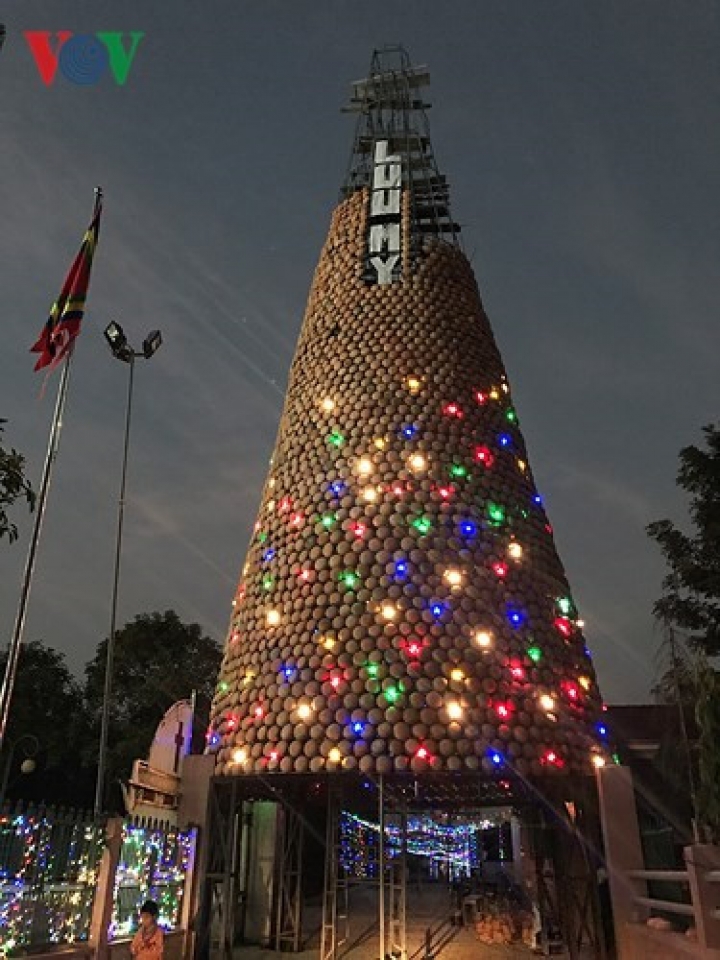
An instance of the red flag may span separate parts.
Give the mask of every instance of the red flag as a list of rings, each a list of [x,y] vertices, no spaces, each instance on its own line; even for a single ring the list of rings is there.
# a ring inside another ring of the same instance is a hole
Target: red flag
[[[60,295],[52,307],[47,321],[37,341],[30,350],[40,354],[34,369],[36,371],[46,367],[52,370],[67,357],[79,332],[89,285],[91,267],[98,237],[100,216],[102,208],[102,193],[98,188],[92,221],[85,234],[79,251],[69,271]]]

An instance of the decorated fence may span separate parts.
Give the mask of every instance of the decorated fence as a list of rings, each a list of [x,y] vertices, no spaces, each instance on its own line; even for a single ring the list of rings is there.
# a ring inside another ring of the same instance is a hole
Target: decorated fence
[[[140,822],[131,822],[124,825],[120,857],[115,874],[112,920],[109,933],[111,940],[131,935],[136,930],[139,906],[147,899],[153,899],[159,904],[159,924],[166,929],[173,929],[179,926],[187,881],[192,865],[196,838],[195,831],[182,831],[162,825],[144,825]]]
[[[98,873],[104,845],[104,827],[80,811],[29,807],[3,810],[0,814],[0,954],[4,954],[16,947],[68,943],[88,939]]]
[[[182,831],[163,822],[124,821],[117,851],[107,841],[106,825],[79,811],[48,808],[17,808],[0,811],[0,958],[15,951],[64,944],[91,942],[91,930],[98,927],[98,918],[110,916],[107,939],[113,941],[133,934],[137,925],[139,905],[148,897],[157,901],[160,911],[159,922],[168,931],[181,926],[184,902],[189,888],[196,842],[196,831]],[[112,897],[111,910],[102,898],[103,889]]]

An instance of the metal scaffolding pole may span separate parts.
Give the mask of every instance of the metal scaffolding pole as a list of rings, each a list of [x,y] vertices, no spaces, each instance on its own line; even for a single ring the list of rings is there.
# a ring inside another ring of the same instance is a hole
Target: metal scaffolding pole
[[[394,858],[391,865],[390,878],[389,905],[390,910],[389,937],[389,952],[393,960],[407,960],[406,900],[407,866],[407,806],[403,804],[399,813],[400,825],[400,850],[398,856]]]
[[[302,864],[304,844],[304,820],[297,808],[284,804],[278,809],[279,825],[279,835],[276,842],[275,887],[275,919],[272,940],[276,951],[288,950],[296,953],[301,949],[302,883]]]
[[[340,858],[340,817],[342,801],[342,784],[330,784],[328,790],[325,854],[326,858],[325,865],[320,960],[337,960],[338,949],[348,938],[347,880]],[[340,893],[344,893],[344,912],[340,912],[338,901]],[[339,935],[339,922],[345,920],[344,936]]]

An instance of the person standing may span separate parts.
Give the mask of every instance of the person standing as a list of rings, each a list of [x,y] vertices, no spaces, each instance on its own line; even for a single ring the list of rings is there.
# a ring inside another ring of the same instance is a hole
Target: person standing
[[[163,930],[157,924],[158,910],[157,902],[147,899],[140,909],[140,926],[132,941],[130,949],[134,960],[163,960],[164,940]]]

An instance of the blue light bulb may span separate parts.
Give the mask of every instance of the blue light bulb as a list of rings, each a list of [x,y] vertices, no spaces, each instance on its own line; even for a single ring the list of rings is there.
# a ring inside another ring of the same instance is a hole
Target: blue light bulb
[[[512,627],[520,627],[523,623],[525,619],[525,615],[522,611],[511,608],[507,610],[507,617]]]
[[[512,437],[508,434],[504,433],[499,435],[498,436],[498,441],[501,447],[509,447],[512,442]]]

